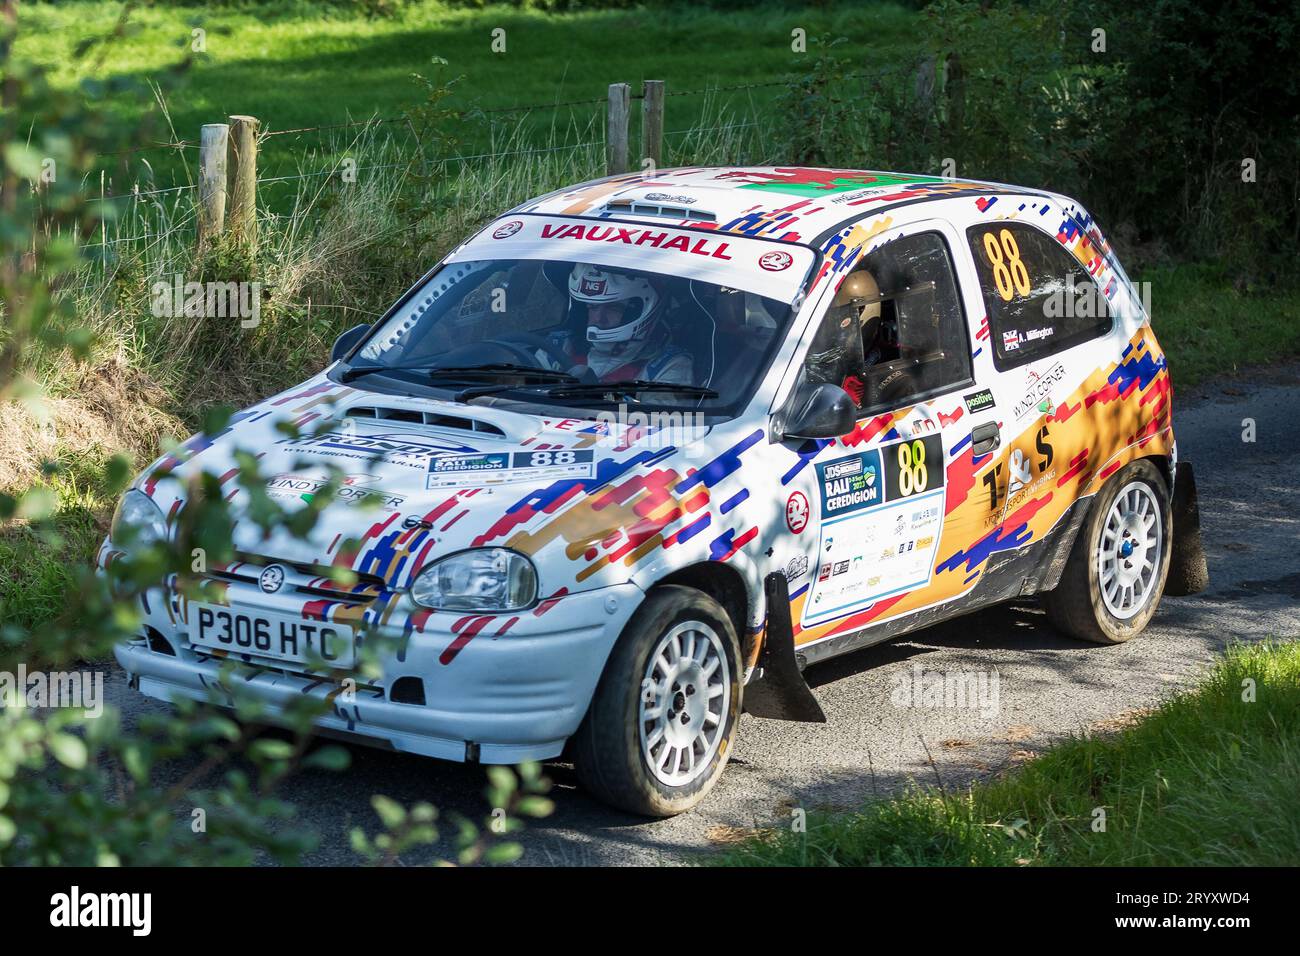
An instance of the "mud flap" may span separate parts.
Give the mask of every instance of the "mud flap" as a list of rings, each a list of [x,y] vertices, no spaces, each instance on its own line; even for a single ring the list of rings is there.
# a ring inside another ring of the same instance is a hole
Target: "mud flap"
[[[1171,596],[1184,596],[1202,592],[1209,584],[1208,569],[1201,539],[1197,495],[1191,462],[1181,460],[1176,467],[1173,498],[1171,503],[1172,523],[1172,552],[1164,593]]]
[[[767,611],[767,621],[763,647],[758,661],[762,675],[744,688],[744,708],[746,713],[761,717],[794,721],[826,723],[825,715],[803,678],[796,658],[787,580],[782,573],[772,573],[767,576],[764,583]]]

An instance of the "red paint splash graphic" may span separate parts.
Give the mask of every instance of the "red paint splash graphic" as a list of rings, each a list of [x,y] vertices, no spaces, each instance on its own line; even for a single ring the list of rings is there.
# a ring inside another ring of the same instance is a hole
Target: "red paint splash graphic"
[[[841,443],[847,447],[853,447],[862,443],[868,442],[891,426],[895,416],[891,413],[887,413],[854,426],[854,430],[840,438]]]
[[[1070,460],[1070,468],[1057,480],[1057,488],[1063,487],[1087,466],[1090,452],[1090,449],[1086,448]]]
[[[440,664],[449,665],[455,658],[486,625],[496,618],[492,614],[483,616],[469,616],[458,619],[452,626],[452,632],[457,635],[439,657]]]

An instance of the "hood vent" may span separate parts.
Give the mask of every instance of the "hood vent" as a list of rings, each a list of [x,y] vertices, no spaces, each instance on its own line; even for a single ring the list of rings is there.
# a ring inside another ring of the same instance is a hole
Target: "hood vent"
[[[717,223],[716,215],[706,210],[691,208],[687,206],[655,202],[624,200],[613,200],[606,204],[604,211],[612,215],[624,215],[638,217],[649,217]]]
[[[408,408],[377,406],[357,406],[347,410],[344,414],[346,418],[415,424],[470,432],[502,438],[506,437],[502,428],[492,423],[475,418]]]

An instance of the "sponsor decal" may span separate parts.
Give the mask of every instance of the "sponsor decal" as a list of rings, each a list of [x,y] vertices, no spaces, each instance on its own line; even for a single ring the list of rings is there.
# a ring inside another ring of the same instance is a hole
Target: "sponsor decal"
[[[791,558],[784,571],[787,582],[793,582],[807,573],[809,568],[809,559],[807,555],[801,554]]]
[[[1056,363],[1041,374],[1031,371],[1026,381],[1026,388],[1024,394],[1013,406],[1013,414],[1017,420],[1029,412],[1034,410],[1044,403],[1046,409],[1051,410],[1050,393],[1053,387],[1065,377],[1065,367],[1060,363]]]
[[[698,201],[696,197],[657,192],[653,192],[645,195],[644,200],[652,202],[669,202],[686,205],[693,204]]]
[[[844,461],[828,464],[824,471],[824,478],[828,480],[841,478],[862,473],[862,460],[860,456],[856,456],[851,459]]]
[[[546,223],[542,227],[540,238],[554,240],[574,240],[592,242],[615,242],[667,251],[673,251],[730,261],[730,243],[715,238],[686,235],[673,235],[669,232],[645,228],[598,225]]]
[[[520,231],[523,227],[523,222],[518,220],[513,220],[497,227],[492,233],[492,238],[497,239],[504,239],[514,235]]]
[[[798,534],[802,532],[806,526],[809,519],[809,503],[807,498],[801,491],[795,491],[788,497],[785,511],[787,526],[792,533]]]
[[[580,284],[580,293],[587,296],[602,296],[606,294],[608,283],[607,279],[603,278],[595,278],[588,274],[584,274]]]
[[[985,388],[969,395],[964,396],[963,400],[968,411],[973,414],[995,407],[995,401],[990,389]]]
[[[557,449],[522,452],[502,452],[442,455],[429,461],[426,488],[477,487],[526,481],[539,481],[563,478],[585,478],[594,476],[594,452],[590,450]]]
[[[405,502],[405,496],[391,493],[375,488],[368,488],[363,485],[379,480],[377,475],[345,475],[335,493],[335,500],[354,504],[375,501],[385,510],[394,510]],[[280,474],[268,479],[266,487],[268,493],[272,498],[287,499],[298,498],[307,502],[328,483],[328,479],[319,476],[298,474]]]
[[[773,272],[787,270],[793,263],[793,258],[789,253],[782,251],[771,251],[760,256],[759,264],[762,269]]]
[[[373,460],[423,469],[430,458],[450,452],[470,452],[474,450],[464,445],[438,443],[411,437],[410,433],[386,433],[362,434],[350,431],[335,430],[304,437],[279,439],[275,444],[311,452],[321,455]]]
[[[882,484],[880,480],[880,461],[879,452],[872,450],[816,466],[822,498],[822,509],[823,519],[873,506],[882,500]]]
[[[935,434],[910,438],[817,465],[822,502],[823,530],[822,563],[803,612],[804,625],[820,623],[861,608],[881,598],[923,587],[930,579],[942,524],[945,476],[942,436]]]

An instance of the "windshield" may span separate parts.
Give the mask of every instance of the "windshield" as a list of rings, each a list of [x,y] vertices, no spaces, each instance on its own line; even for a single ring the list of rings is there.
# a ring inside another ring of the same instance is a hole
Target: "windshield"
[[[574,410],[626,403],[647,406],[689,407],[708,414],[735,415],[752,394],[778,345],[815,255],[805,248],[684,230],[653,230],[587,223],[577,228],[631,234],[632,248],[582,247],[581,254],[555,258],[556,251],[578,252],[572,245],[558,249],[541,243],[544,231],[571,228],[542,220],[532,242],[472,241],[452,255],[367,341],[344,374],[350,381],[367,374],[366,387],[379,387],[374,378],[409,388],[449,390],[457,400],[511,403],[574,414]],[[476,258],[481,251],[517,252],[513,258]],[[747,272],[728,265],[737,258],[753,264]],[[672,249],[660,248],[680,236],[687,237]],[[699,256],[710,261],[683,263],[679,259]],[[650,236],[639,248],[634,243],[638,233]]]

